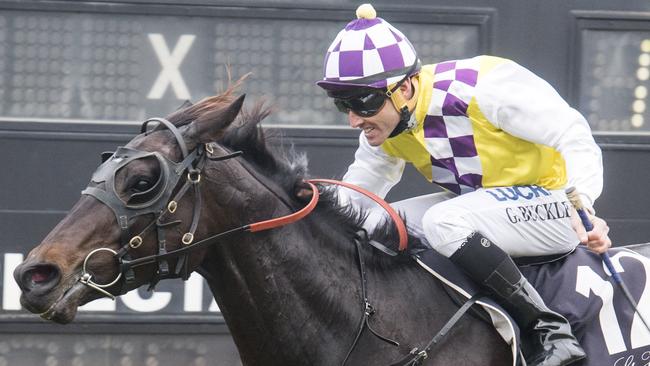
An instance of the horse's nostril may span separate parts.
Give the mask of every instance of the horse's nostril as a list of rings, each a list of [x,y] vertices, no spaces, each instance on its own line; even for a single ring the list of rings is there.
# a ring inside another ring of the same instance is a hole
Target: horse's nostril
[[[60,278],[60,272],[55,265],[47,264],[40,264],[23,268],[22,273],[19,273],[16,277],[17,281],[23,290],[29,291],[36,290],[44,291],[49,289],[57,284]]]
[[[39,284],[47,282],[55,276],[55,270],[48,266],[41,266],[41,267],[33,269],[27,272],[28,276],[29,276],[31,281],[35,284]]]

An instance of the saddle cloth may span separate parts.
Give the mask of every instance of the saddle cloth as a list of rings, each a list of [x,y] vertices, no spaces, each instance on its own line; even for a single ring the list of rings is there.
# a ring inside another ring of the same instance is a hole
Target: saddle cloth
[[[572,254],[549,263],[521,266],[522,273],[538,291],[549,308],[562,314],[569,320],[575,335],[589,356],[575,366],[650,366],[650,332],[611,277],[600,257],[581,245]],[[613,263],[636,301],[644,319],[650,320],[650,259],[625,248],[616,248],[608,251]],[[479,288],[447,258],[431,249],[414,255],[417,263],[462,296],[468,298],[479,292]],[[525,363],[518,347],[519,329],[510,316],[491,299],[481,298],[478,302],[489,315],[496,330],[511,347],[514,365]]]

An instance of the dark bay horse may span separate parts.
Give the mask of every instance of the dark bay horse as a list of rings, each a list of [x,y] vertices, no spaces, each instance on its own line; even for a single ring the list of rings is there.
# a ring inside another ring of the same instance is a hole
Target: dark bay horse
[[[22,291],[21,302],[26,309],[58,323],[72,322],[79,306],[100,297],[119,294],[167,277],[184,277],[196,270],[205,277],[221,310],[245,365],[341,365],[354,342],[364,310],[357,250],[353,239],[362,226],[364,216],[338,206],[335,190],[323,190],[318,206],[309,216],[293,224],[261,232],[235,231],[214,240],[214,244],[156,261],[146,261],[125,269],[124,263],[194,245],[201,239],[252,223],[292,213],[304,206],[305,159],[290,153],[282,153],[267,146],[258,124],[270,111],[260,105],[247,112],[241,110],[243,99],[230,88],[225,93],[186,107],[167,117],[178,129],[154,128],[137,136],[99,167],[85,193],[70,211],[14,272]],[[348,358],[347,365],[388,365],[403,358],[414,347],[422,348],[458,309],[439,282],[406,257],[389,258],[370,246],[362,246],[360,254],[364,261],[367,295],[375,311],[369,323],[377,333],[400,342],[399,347],[381,340],[365,329]],[[510,349],[491,326],[472,316],[464,316],[423,363],[427,365],[512,365]],[[376,231],[385,237],[392,228],[385,226]],[[167,205],[171,197],[180,197],[176,205]],[[117,207],[129,207],[129,214],[123,214]],[[208,158],[191,160],[192,153]],[[244,152],[238,158],[234,151]]]

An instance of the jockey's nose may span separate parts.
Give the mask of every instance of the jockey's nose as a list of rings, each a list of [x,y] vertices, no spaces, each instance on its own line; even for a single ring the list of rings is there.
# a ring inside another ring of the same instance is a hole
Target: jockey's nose
[[[58,284],[61,278],[61,273],[58,267],[54,264],[42,263],[36,264],[22,263],[15,269],[14,274],[15,281],[23,292],[32,292],[36,294],[42,293],[46,293]]]
[[[354,128],[358,128],[362,125],[364,121],[362,117],[359,116],[352,111],[350,111],[352,110],[348,111],[348,118],[350,126]]]

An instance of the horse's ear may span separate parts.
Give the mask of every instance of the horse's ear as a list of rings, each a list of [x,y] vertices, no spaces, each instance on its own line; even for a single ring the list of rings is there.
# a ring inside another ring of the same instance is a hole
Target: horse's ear
[[[177,111],[180,111],[184,109],[192,106],[194,104],[188,100],[185,100],[177,109]]]
[[[187,137],[198,143],[205,143],[218,140],[223,134],[225,130],[235,119],[240,112],[245,98],[245,94],[239,97],[234,101],[230,105],[204,113],[191,123],[188,129]]]

